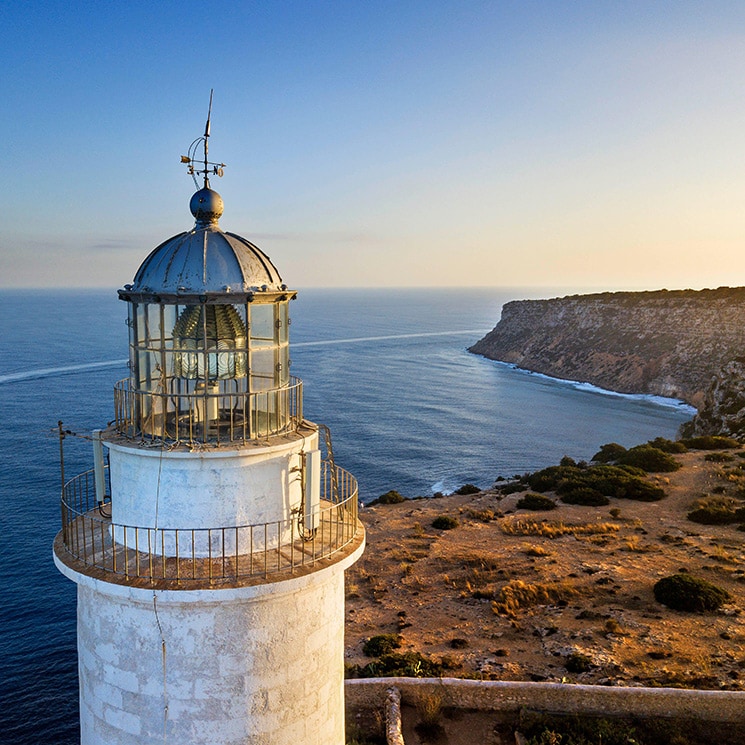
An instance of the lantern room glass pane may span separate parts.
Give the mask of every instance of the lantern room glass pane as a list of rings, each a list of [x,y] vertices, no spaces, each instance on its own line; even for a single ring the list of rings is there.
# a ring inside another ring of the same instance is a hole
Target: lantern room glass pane
[[[289,322],[288,301],[280,303],[277,307],[277,315],[278,337],[279,344],[287,344],[289,341]]]
[[[289,322],[288,301],[263,303],[255,302],[232,304],[199,302],[188,304],[130,303],[130,368],[129,388],[120,388],[117,401],[117,427],[122,431],[178,441],[229,441],[253,439],[256,435],[282,431],[294,421],[299,404],[283,390],[291,385],[289,362]]]
[[[256,342],[274,342],[275,338],[274,309],[274,304],[252,304],[250,310],[250,334],[252,345]]]

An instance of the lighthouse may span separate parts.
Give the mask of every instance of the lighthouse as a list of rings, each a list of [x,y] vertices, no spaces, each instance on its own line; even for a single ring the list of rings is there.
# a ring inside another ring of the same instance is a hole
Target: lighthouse
[[[222,174],[224,164],[208,162],[209,115],[205,132],[182,158],[198,185],[190,203],[194,226],[156,246],[118,296],[128,307],[129,375],[113,388],[113,423],[93,433],[93,468],[64,482],[61,498],[62,528],[54,542],[54,561],[61,572],[77,584],[77,631],[82,745],[270,745],[344,745],[343,643],[344,633],[344,572],[364,550],[364,530],[357,516],[358,496],[355,478],[335,464],[328,430],[303,418],[303,382],[290,374],[289,305],[295,296],[267,255],[245,238],[220,228],[224,201],[210,186],[209,176]]]

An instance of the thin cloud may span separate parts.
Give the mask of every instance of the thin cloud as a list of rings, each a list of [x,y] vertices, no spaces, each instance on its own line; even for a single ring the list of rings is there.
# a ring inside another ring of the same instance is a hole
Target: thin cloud
[[[366,232],[324,231],[317,232],[277,233],[257,233],[247,232],[238,234],[245,235],[250,239],[258,241],[262,240],[293,243],[297,242],[350,243],[375,243],[380,239],[372,233]]]
[[[109,239],[102,239],[95,243],[91,244],[86,247],[89,250],[98,252],[101,251],[112,251],[131,250],[137,247],[135,242],[128,240],[111,238]]]

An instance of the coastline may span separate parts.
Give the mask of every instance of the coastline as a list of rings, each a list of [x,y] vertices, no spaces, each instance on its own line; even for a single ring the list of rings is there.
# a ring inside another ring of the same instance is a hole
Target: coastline
[[[507,362],[490,358],[478,353],[472,353],[494,364],[508,368],[520,373],[536,377],[571,387],[576,390],[600,395],[624,398],[628,400],[642,401],[688,413],[693,417],[697,412],[697,408],[680,399],[670,398],[653,394],[637,393],[625,393],[601,387],[588,382],[561,378],[552,376],[520,367],[514,363]]]

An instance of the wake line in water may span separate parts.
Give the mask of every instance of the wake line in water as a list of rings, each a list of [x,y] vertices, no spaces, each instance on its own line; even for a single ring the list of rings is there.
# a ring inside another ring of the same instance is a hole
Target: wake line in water
[[[127,360],[123,359],[51,368],[36,369],[3,375],[0,375],[0,384],[10,383],[25,380],[57,376],[96,369],[123,366],[127,365]],[[323,346],[342,344],[349,344],[374,341],[404,339],[469,334],[484,334],[489,330],[463,330],[459,331],[431,332],[380,336],[359,337],[344,339],[337,339],[292,343],[293,348],[300,347]]]
[[[476,330],[468,330],[418,333],[390,335],[361,337],[349,338],[293,343],[292,347],[300,347],[321,346],[339,344],[347,344],[374,341],[408,339],[429,337],[448,336],[470,334],[486,334],[490,329],[478,329]]]
[[[38,369],[9,374],[0,376],[0,384],[8,383],[23,380],[43,378],[100,368],[123,366],[127,364],[127,359],[122,360],[114,360],[51,368]]]

